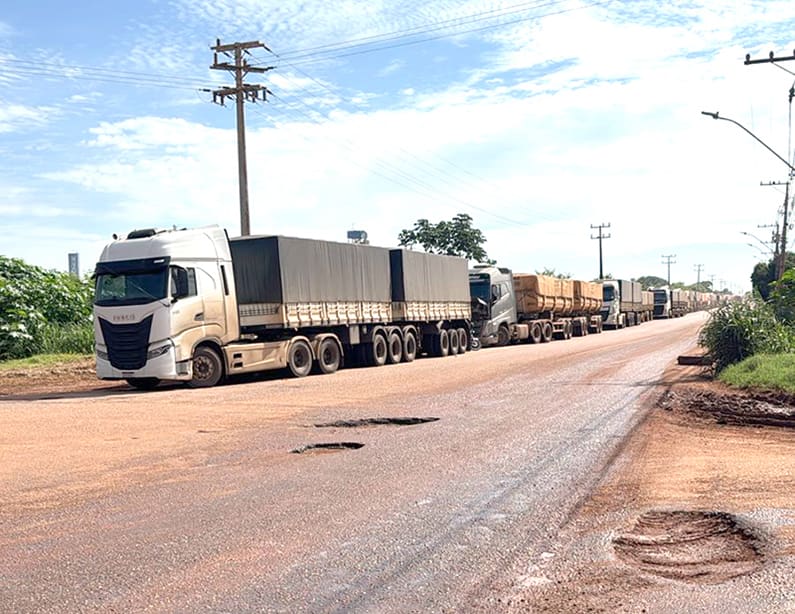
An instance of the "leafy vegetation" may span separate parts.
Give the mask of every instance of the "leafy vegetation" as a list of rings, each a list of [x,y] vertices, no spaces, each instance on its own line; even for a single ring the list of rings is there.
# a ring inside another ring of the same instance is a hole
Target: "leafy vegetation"
[[[16,259],[0,256],[0,360],[26,357],[45,352],[91,353],[93,349],[93,337],[91,315],[92,286],[88,280],[79,280],[65,273],[45,270]]]
[[[760,301],[749,300],[738,302],[730,302],[723,305],[713,312],[709,320],[700,333],[699,343],[707,349],[708,355],[712,358],[715,371],[719,373],[729,366],[755,354],[791,352],[795,346],[795,337],[792,330],[777,319],[772,306]]]
[[[788,392],[795,393],[795,354],[758,354],[750,357],[736,364],[728,366],[720,375],[720,380],[728,384],[742,388],[749,388],[783,390]]]
[[[761,296],[762,299],[766,301],[770,299],[776,283],[776,263],[774,259],[765,262],[761,262],[756,265],[751,275],[751,279],[753,291]],[[795,267],[795,255],[791,252],[786,252],[785,271],[790,270]]]
[[[480,230],[472,226],[472,217],[466,214],[458,214],[450,221],[441,221],[435,224],[430,222],[426,219],[418,219],[413,228],[401,230],[398,236],[399,245],[409,247],[419,245],[427,252],[462,257],[479,262],[493,264],[494,261],[489,260],[483,245],[486,241],[485,237]]]

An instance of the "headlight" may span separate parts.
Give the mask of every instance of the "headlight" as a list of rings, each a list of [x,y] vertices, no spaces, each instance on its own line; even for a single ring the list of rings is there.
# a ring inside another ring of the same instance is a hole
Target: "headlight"
[[[158,348],[151,350],[147,353],[147,359],[151,359],[156,358],[163,355],[167,353],[171,347],[170,345],[165,345]]]
[[[101,359],[104,360],[108,360],[108,353],[104,351],[97,349],[96,350],[96,356]]]

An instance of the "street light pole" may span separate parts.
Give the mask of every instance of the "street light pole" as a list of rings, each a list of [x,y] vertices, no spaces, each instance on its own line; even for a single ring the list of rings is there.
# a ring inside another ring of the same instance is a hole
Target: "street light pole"
[[[713,113],[711,112],[702,111],[701,114],[717,120],[722,120],[730,122],[738,126],[762,145],[787,166],[790,170],[790,176],[795,176],[795,168],[787,160],[782,157],[758,137],[740,123],[729,118],[719,116],[718,112]]]
[[[702,111],[702,115],[708,116],[714,119],[728,121],[739,127],[762,145],[789,168],[789,175],[790,179],[795,178],[795,167],[749,130],[737,121],[724,117],[720,117],[718,112],[713,113]],[[786,233],[788,221],[789,197],[789,181],[787,184],[784,208],[784,216],[782,232],[782,239],[783,247],[779,254],[779,259],[776,263],[776,279],[780,280],[785,270],[786,258]],[[750,58],[746,58],[748,64]],[[792,94],[795,96],[795,89]]]

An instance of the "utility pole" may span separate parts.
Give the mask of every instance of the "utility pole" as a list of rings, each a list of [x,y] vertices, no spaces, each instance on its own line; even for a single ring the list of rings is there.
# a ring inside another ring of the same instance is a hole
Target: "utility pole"
[[[677,262],[673,259],[677,256],[674,254],[671,255],[662,255],[663,260],[663,264],[667,264],[667,280],[669,291],[671,284],[671,275],[670,277],[671,264],[675,264]]]
[[[701,285],[701,273],[704,267],[704,264],[698,264],[693,266],[697,273],[697,277],[696,292],[702,292]],[[695,297],[696,310],[700,309],[699,308],[698,294],[696,294]]]
[[[776,186],[785,185],[785,195],[783,209],[779,212],[783,214],[783,223],[780,234],[778,228],[778,221],[775,225],[776,229],[774,237],[775,241],[775,245],[774,258],[776,270],[776,279],[780,280],[784,272],[786,264],[787,230],[789,224],[788,219],[788,213],[790,206],[789,191],[790,181],[783,182],[777,181],[771,181],[767,182],[759,182],[763,186]],[[771,225],[763,225],[759,228],[771,227]]]
[[[780,239],[781,243],[776,264],[776,280],[780,280],[786,268],[786,259],[787,243],[786,236],[788,228],[789,194],[789,181],[786,182],[785,197],[783,212],[783,223]],[[775,63],[795,60],[795,50],[793,50],[793,55],[776,57],[773,51],[770,52],[768,58],[755,59],[751,59],[750,54],[746,54],[744,65],[748,65],[766,63]],[[795,96],[795,81],[789,90],[790,115],[793,99]],[[795,168],[787,162],[790,169],[789,176],[791,180],[795,175]],[[791,151],[787,151],[787,156],[791,156]]]
[[[610,223],[601,223],[603,224],[593,225],[593,224],[589,227],[592,229],[598,229],[598,234],[595,236],[591,235],[591,239],[598,239],[599,243],[599,278],[600,280],[604,278],[603,271],[603,259],[602,240],[610,238],[612,236],[609,234],[603,234],[603,229],[610,228]]]
[[[261,92],[263,102],[269,91],[265,86],[248,84],[243,81],[248,73],[264,73],[274,67],[257,67],[249,65],[243,55],[253,48],[263,48],[270,52],[266,46],[258,41],[228,44],[222,45],[218,38],[215,46],[210,48],[214,51],[214,63],[209,68],[219,70],[225,70],[235,73],[235,86],[221,88],[212,92],[214,103],[223,105],[227,98],[236,98],[237,124],[238,166],[241,231],[242,236],[250,235],[250,226],[246,156],[244,101],[256,102],[259,98]],[[218,53],[233,59],[234,63],[218,62]]]

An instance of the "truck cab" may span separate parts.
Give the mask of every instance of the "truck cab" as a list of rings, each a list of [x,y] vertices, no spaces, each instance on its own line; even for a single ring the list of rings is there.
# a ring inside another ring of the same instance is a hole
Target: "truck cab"
[[[654,308],[653,317],[656,319],[665,319],[671,317],[672,304],[671,303],[671,291],[667,288],[656,288],[652,289],[654,296]]]
[[[238,315],[234,298],[234,281],[228,239],[224,231],[216,226],[202,229],[173,231],[149,229],[131,232],[125,239],[116,240],[105,247],[95,270],[94,320],[97,376],[102,379],[124,379],[139,388],[153,387],[161,379],[193,381],[201,385],[206,360],[220,361],[210,367],[220,367],[223,346],[239,335]],[[199,345],[206,347],[204,351],[196,352]]]
[[[623,328],[626,324],[626,316],[621,310],[621,299],[620,286],[617,280],[601,280],[603,292],[603,300],[601,312],[603,323],[606,327],[619,328]]]
[[[517,315],[513,276],[510,269],[484,265],[479,265],[469,271],[469,281],[472,310],[472,322],[474,335],[479,339],[482,346],[496,345],[500,346],[508,344],[511,338],[512,327],[517,323]]]

